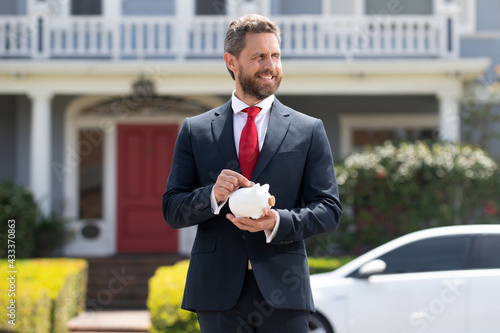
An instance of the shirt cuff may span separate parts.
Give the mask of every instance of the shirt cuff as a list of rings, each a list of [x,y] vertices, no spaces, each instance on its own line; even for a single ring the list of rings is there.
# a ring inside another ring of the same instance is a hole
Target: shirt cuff
[[[212,212],[216,215],[219,215],[220,211],[227,201],[227,199],[219,205],[218,206],[215,196],[214,189],[213,187],[211,193],[210,198],[211,208]]]
[[[272,231],[266,230],[264,230],[264,232],[266,236],[266,243],[271,243],[272,241],[275,237],[277,233],[279,227],[280,221],[280,216],[278,212],[276,212],[277,219],[276,222],[274,229]]]

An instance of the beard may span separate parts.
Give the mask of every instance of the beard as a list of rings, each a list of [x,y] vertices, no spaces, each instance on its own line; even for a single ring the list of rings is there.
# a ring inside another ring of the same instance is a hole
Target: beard
[[[249,75],[245,75],[242,71],[240,71],[241,75],[239,75],[238,80],[243,91],[247,95],[255,98],[259,100],[262,100],[276,93],[280,85],[282,79],[282,75],[272,71],[265,71],[256,73],[253,77]],[[264,75],[271,75],[275,78],[273,83],[263,84],[259,85],[258,81],[258,77]]]

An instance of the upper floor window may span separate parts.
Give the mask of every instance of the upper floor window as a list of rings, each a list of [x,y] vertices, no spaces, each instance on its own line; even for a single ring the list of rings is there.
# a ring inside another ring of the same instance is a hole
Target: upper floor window
[[[175,0],[122,0],[122,12],[124,16],[131,15],[129,16],[138,15],[165,16],[171,16],[176,14],[175,5]]]
[[[74,15],[101,15],[102,13],[102,0],[84,0],[86,1],[78,0],[72,0],[71,3],[71,14]]]
[[[387,0],[366,0],[365,5],[365,13],[371,15],[385,15],[389,14],[394,15],[433,15],[433,4],[434,0],[403,1]]]
[[[226,0],[215,0],[211,1],[203,0],[196,0],[196,15],[225,15],[226,13]]]
[[[0,15],[25,15],[26,13],[26,0],[1,0],[0,3]]]
[[[322,0],[310,0],[306,1],[300,0],[271,0],[271,15],[285,15],[322,14]]]

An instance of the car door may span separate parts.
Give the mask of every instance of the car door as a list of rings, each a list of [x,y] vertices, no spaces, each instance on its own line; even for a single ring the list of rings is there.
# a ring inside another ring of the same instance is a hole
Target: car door
[[[354,277],[348,297],[348,310],[350,329],[351,333],[379,332],[384,333],[411,333],[415,332],[440,333],[459,333],[466,332],[467,281],[463,270],[466,266],[467,257],[471,244],[471,237],[465,236],[445,236],[416,241],[393,250],[379,257],[387,264],[385,272],[379,275],[374,275],[368,278],[358,278]]]
[[[475,241],[476,256],[473,262],[473,270],[471,270],[470,287],[470,309],[469,313],[470,317],[469,321],[470,325],[469,332],[474,333],[487,333],[500,332],[500,235],[480,235]]]

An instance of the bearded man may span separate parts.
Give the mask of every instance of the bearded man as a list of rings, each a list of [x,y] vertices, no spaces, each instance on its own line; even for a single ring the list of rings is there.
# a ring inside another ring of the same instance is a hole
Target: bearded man
[[[304,240],[309,237],[335,231],[340,220],[341,210],[331,149],[322,121],[294,110],[280,103],[275,96],[283,76],[281,63],[280,32],[275,23],[260,15],[248,15],[230,22],[224,43],[224,61],[236,85],[231,99],[224,105],[184,121],[177,140],[171,169],[163,199],[163,212],[166,222],[173,228],[197,226],[197,232],[191,254],[182,307],[196,312],[202,333],[241,332],[257,332],[304,333],[308,331],[308,318],[314,308],[309,279],[309,273]],[[252,183],[270,184],[270,191],[276,199],[275,207],[264,210],[261,218],[235,217],[227,205],[229,195],[240,187],[250,187]]]

